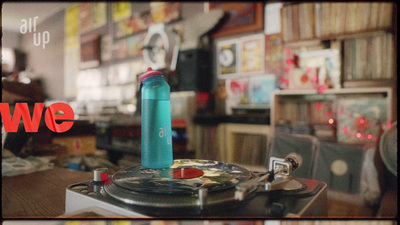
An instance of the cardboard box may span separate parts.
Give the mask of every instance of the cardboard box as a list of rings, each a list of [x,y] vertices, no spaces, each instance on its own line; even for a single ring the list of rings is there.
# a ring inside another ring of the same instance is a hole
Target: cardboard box
[[[55,144],[60,144],[65,146],[69,155],[91,155],[95,153],[96,147],[96,136],[94,135],[84,135],[82,136],[68,136],[54,137],[52,142]]]

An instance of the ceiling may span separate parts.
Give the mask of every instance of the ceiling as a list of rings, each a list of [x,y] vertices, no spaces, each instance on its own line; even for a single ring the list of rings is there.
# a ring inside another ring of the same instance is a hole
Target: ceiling
[[[19,31],[20,27],[22,24],[21,20],[24,19],[34,18],[38,15],[37,24],[39,24],[47,19],[56,13],[64,9],[72,3],[58,2],[24,2],[20,3],[16,2],[7,2],[2,4],[2,26],[3,30],[10,31]]]

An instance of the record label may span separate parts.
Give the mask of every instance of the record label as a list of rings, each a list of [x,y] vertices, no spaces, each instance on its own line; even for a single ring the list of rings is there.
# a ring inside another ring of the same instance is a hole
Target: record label
[[[174,169],[169,169],[161,171],[160,176],[165,178],[178,179],[187,179],[199,177],[205,174],[204,173],[202,170],[194,168],[176,168]]]

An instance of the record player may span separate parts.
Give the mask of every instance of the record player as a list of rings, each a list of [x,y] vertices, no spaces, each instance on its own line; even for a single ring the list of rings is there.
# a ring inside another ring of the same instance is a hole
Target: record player
[[[174,217],[227,217],[231,218],[246,217],[272,217],[327,216],[327,187],[325,183],[308,179],[292,177],[292,173],[299,165],[294,157],[281,158],[271,157],[269,163],[269,171],[265,173],[250,171],[241,166],[212,160],[182,159],[174,160],[174,164],[170,167],[165,169],[146,169],[139,166],[131,167],[120,171],[111,176],[106,168],[101,168],[94,170],[94,176],[92,180],[68,186],[66,190],[66,205],[65,212],[67,216],[88,208],[97,208],[111,213],[107,215],[134,217],[161,217],[165,218]]]

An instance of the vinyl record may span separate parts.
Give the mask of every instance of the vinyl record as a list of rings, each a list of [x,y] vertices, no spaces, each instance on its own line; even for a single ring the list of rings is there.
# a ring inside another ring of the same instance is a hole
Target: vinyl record
[[[190,194],[197,193],[200,188],[207,188],[208,192],[224,190],[231,188],[240,182],[247,181],[252,177],[252,173],[246,169],[236,165],[210,160],[180,159],[182,160],[174,160],[174,164],[170,167],[165,169],[146,169],[140,166],[133,167],[117,172],[112,178],[112,183],[124,190],[145,193],[168,194]]]

